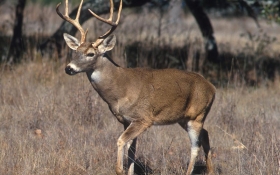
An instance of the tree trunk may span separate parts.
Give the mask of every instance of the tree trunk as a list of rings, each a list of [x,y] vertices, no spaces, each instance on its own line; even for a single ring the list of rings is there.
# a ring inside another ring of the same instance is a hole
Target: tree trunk
[[[217,45],[214,37],[214,33],[210,20],[200,4],[200,1],[196,0],[185,0],[185,2],[189,8],[189,9],[193,15],[197,22],[205,42],[205,49],[207,57],[205,58],[209,61],[213,63],[218,63],[220,62],[219,57]]]
[[[15,63],[19,63],[21,59],[24,49],[24,47],[22,39],[22,33],[23,15],[24,9],[26,0],[18,0],[18,3],[16,7],[16,16],[13,31],[13,35],[10,46],[8,54],[7,60],[9,64]]]
[[[63,37],[63,33],[67,33],[74,36],[77,31],[77,29],[71,24],[65,21],[63,21],[61,25],[58,29],[50,38],[40,45],[40,49],[42,54],[44,54],[44,52],[48,52],[49,45],[55,44],[58,54],[59,59],[61,56],[61,50],[64,43]],[[80,24],[82,24],[93,16],[88,12],[88,9],[90,9],[98,15],[109,13],[110,7],[109,3],[106,1],[94,0],[84,2],[81,10],[80,19]],[[123,8],[132,7],[142,6],[144,4],[151,1],[152,0],[140,0],[142,1],[136,0],[127,0],[123,2]],[[78,8],[77,6],[69,15],[71,18],[75,18]],[[114,6],[117,7],[119,6],[119,0],[115,1],[114,2]],[[63,13],[61,14],[64,14],[64,10],[63,8]]]

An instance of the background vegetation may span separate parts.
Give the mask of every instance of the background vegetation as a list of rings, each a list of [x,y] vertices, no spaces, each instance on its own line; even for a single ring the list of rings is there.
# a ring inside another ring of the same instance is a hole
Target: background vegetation
[[[173,67],[201,73],[218,87],[217,96],[210,113],[205,123],[205,128],[209,131],[216,174],[246,175],[251,174],[280,174],[280,115],[279,50],[280,46],[279,35],[280,28],[277,22],[277,13],[269,17],[270,12],[260,11],[265,17],[271,19],[269,24],[262,16],[258,16],[259,29],[253,19],[241,13],[232,13],[229,6],[227,12],[211,7],[205,8],[214,28],[216,41],[219,49],[220,58],[224,61],[219,64],[212,64],[205,60],[204,42],[194,18],[182,9],[181,1],[170,1],[163,14],[158,8],[151,9],[149,4],[137,9],[125,9],[122,15],[121,24],[115,32],[118,42],[111,54],[113,59],[123,67],[129,66],[152,67],[160,68]],[[16,65],[1,64],[0,89],[0,174],[39,175],[76,174],[114,174],[114,167],[116,159],[116,142],[123,129],[109,111],[107,106],[92,88],[85,75],[81,74],[74,77],[69,76],[64,73],[64,68],[69,60],[67,47],[62,47],[61,58],[55,48],[50,47],[48,52],[41,54],[39,45],[47,39],[58,28],[62,21],[55,12],[55,3],[46,4],[42,2],[27,1],[24,12],[23,31],[23,41],[25,48],[21,63]],[[147,174],[185,174],[189,159],[190,151],[190,144],[186,133],[176,125],[169,126],[153,127],[139,137],[138,150],[136,154],[139,169]],[[7,1],[0,4],[0,33],[1,37],[0,58],[5,61],[11,39],[14,20],[15,1]],[[90,28],[88,40],[94,40],[109,27],[93,19],[85,22],[84,27]],[[197,160],[196,169],[203,169],[204,165],[202,150]]]

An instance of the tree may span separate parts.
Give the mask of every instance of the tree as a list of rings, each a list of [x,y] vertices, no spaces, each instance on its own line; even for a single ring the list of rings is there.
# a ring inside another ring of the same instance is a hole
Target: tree
[[[23,15],[24,9],[26,1],[27,0],[18,0],[18,2],[16,6],[16,10],[15,14],[16,16],[13,31],[13,35],[9,50],[7,58],[8,63],[10,64],[15,63],[19,63],[21,59],[24,49],[24,47],[22,39],[22,33]]]
[[[197,22],[203,37],[205,42],[205,50],[207,55],[206,59],[211,62],[216,63],[220,62],[219,61],[218,52],[218,48],[215,40],[213,27],[212,26],[210,20],[207,15],[204,11],[198,0],[185,0],[185,2],[189,8],[189,9],[195,18]]]

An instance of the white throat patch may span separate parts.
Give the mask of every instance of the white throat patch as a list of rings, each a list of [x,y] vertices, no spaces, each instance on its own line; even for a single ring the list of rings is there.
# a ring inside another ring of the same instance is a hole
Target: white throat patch
[[[97,83],[101,81],[101,72],[99,71],[96,71],[92,72],[91,76],[90,74],[91,81],[96,82]]]

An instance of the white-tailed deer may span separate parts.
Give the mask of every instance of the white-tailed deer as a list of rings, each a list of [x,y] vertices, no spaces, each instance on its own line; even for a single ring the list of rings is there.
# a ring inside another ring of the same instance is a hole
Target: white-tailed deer
[[[90,13],[98,19],[112,26],[111,29],[101,36],[94,42],[86,42],[87,29],[85,32],[79,22],[80,11],[83,1],[81,1],[77,14],[76,19],[71,19],[68,15],[68,0],[66,0],[65,15],[62,15],[59,11],[59,3],[56,10],[60,17],[74,25],[81,32],[81,41],[76,38],[65,33],[64,38],[68,46],[75,51],[75,55],[70,63],[65,67],[65,72],[70,75],[74,75],[81,72],[85,72],[91,84],[101,97],[108,105],[111,111],[120,123],[124,125],[125,131],[122,133],[117,142],[118,150],[117,154],[116,173],[120,175],[124,174],[123,161],[124,151],[124,147],[127,143],[131,143],[128,155],[128,174],[133,174],[137,136],[153,125],[166,125],[178,123],[184,129],[188,132],[191,143],[191,156],[186,175],[189,175],[192,173],[196,158],[201,144],[205,153],[207,169],[209,173],[213,173],[208,133],[202,126],[214,100],[215,92],[215,87],[200,75],[196,73],[183,71],[174,69],[160,69],[162,70],[139,68],[124,68],[120,67],[107,56],[106,52],[112,50],[116,42],[116,37],[110,34],[115,30],[119,22],[122,8],[122,2],[121,0],[116,22],[113,22],[113,1],[110,0],[111,6],[109,19],[103,19],[90,10]]]

